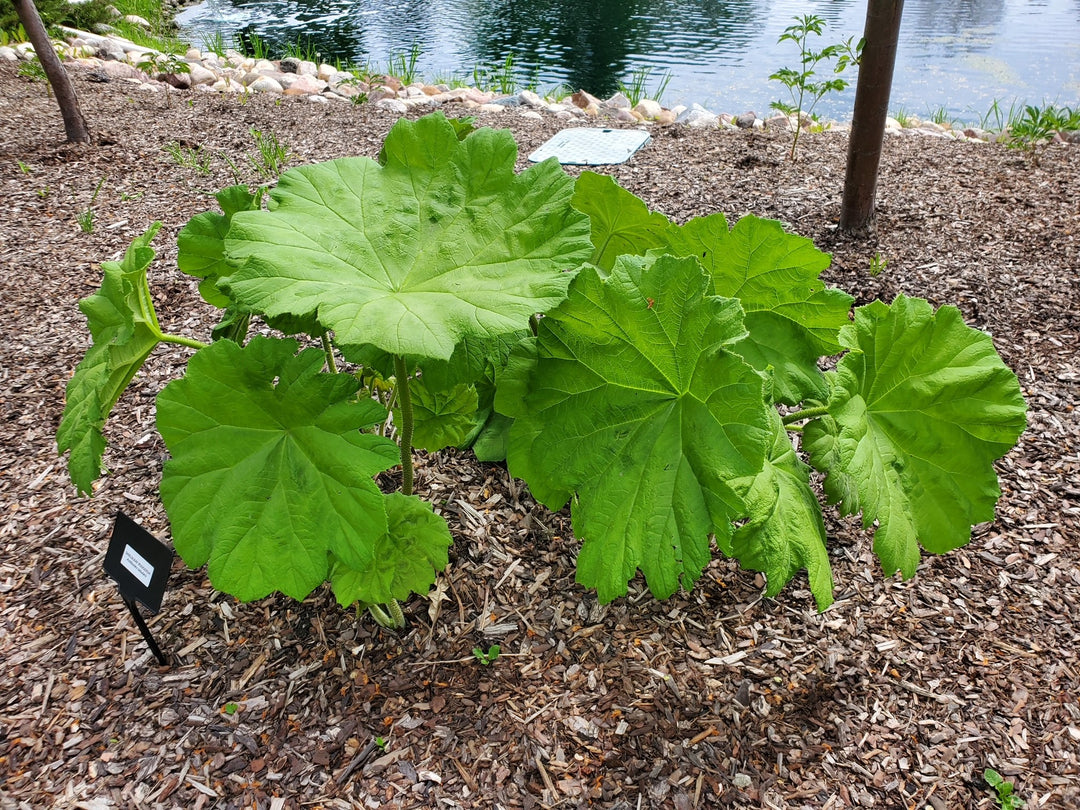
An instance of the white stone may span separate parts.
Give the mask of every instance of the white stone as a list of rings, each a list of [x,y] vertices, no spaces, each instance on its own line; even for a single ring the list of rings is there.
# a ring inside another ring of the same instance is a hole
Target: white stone
[[[309,103],[322,104],[329,104],[329,100],[325,96],[321,94],[312,94],[305,97]]]
[[[198,63],[192,63],[189,65],[190,73],[190,77],[193,85],[213,84],[218,78],[214,72],[204,67]]]
[[[256,61],[253,70],[259,73],[274,73],[278,72],[278,67],[271,61],[264,59]]]
[[[34,58],[35,54],[35,51],[31,43],[27,42],[15,44],[14,49],[17,55],[20,59],[28,61]]]
[[[212,86],[213,89],[220,92],[239,93],[244,92],[245,88],[241,83],[232,80],[228,77],[222,77],[215,82]]]
[[[134,14],[128,14],[123,17],[124,21],[130,24],[136,25],[145,29],[150,29],[151,25],[149,21],[142,17]]]
[[[327,63],[323,63],[318,65],[316,74],[318,78],[325,81],[329,81],[330,77],[334,75],[337,71],[335,67]]]
[[[378,100],[375,105],[380,108],[400,115],[406,113],[408,109],[408,105],[403,101],[399,99],[389,98]]]
[[[650,99],[642,99],[638,104],[634,106],[633,111],[639,113],[645,120],[653,120],[657,118],[663,110],[662,106],[657,101]]]
[[[547,106],[537,93],[528,90],[524,90],[518,95],[519,99],[523,105],[534,108],[544,108]]]
[[[261,92],[282,93],[283,89],[282,85],[272,78],[268,76],[261,75],[248,85],[248,89],[253,92]]]
[[[623,93],[617,92],[604,102],[610,108],[629,110],[633,106],[630,101]]]
[[[354,82],[356,78],[353,74],[346,71],[339,71],[335,70],[326,80],[332,86],[334,86],[345,82],[350,84]]]
[[[301,75],[316,76],[318,75],[318,66],[313,62],[304,60],[300,62],[297,68],[297,73]]]
[[[5,46],[0,46],[0,58],[4,59],[4,60],[13,62],[19,60],[18,53],[13,48]]]
[[[677,122],[693,128],[709,128],[716,127],[720,119],[718,116],[700,105],[695,103],[692,107],[678,116]]]
[[[185,60],[191,62],[202,62],[202,53],[196,48],[193,47],[188,49],[184,56]]]
[[[543,117],[541,113],[535,110],[530,109],[524,111],[520,113],[520,117],[525,119],[529,119],[542,120]]]

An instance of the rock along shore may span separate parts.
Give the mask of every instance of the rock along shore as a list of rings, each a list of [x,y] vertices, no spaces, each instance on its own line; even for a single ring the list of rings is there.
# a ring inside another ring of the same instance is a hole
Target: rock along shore
[[[524,118],[541,118],[548,114],[558,118],[646,124],[679,125],[699,128],[791,130],[797,125],[807,130],[846,131],[850,125],[781,114],[760,117],[751,111],[736,115],[714,112],[697,104],[664,108],[657,100],[643,99],[634,105],[622,92],[602,100],[582,90],[562,98],[543,97],[529,90],[503,95],[484,89],[417,82],[407,85],[392,75],[359,76],[332,66],[289,57],[278,60],[254,59],[231,49],[220,55],[190,48],[181,60],[111,34],[97,34],[64,27],[65,40],[53,42],[62,59],[104,81],[123,81],[149,93],[173,89],[234,94],[263,93],[299,98],[311,104],[369,103],[401,115],[415,107],[434,108],[451,102],[484,112],[515,113]],[[1008,131],[995,133],[975,127],[954,128],[912,117],[902,122],[887,118],[886,135],[912,134],[979,142],[1002,140]],[[0,59],[28,61],[36,58],[31,44],[22,42],[11,47],[0,47]],[[1053,140],[1080,144],[1080,132],[1055,133]],[[146,69],[146,63],[154,60],[161,70]]]

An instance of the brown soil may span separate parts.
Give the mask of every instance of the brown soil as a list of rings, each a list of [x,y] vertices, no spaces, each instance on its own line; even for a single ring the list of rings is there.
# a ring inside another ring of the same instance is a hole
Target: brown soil
[[[785,160],[790,135],[656,128],[650,145],[611,173],[654,207],[679,220],[720,210],[732,219],[748,212],[779,219],[835,255],[825,280],[868,300],[901,292],[960,307],[970,324],[990,331],[1030,403],[1029,431],[999,466],[1003,491],[996,522],[978,526],[967,549],[926,560],[910,582],[881,578],[866,535],[853,519],[829,521],[837,603],[820,616],[802,579],[775,599],[763,599],[761,578],[718,559],[693,592],[657,603],[636,580],[629,597],[603,607],[572,578],[576,549],[566,516],[547,513],[501,468],[449,453],[419,460],[419,491],[440,504],[455,534],[451,565],[439,582],[444,602],[415,598],[405,606],[410,629],[397,635],[337,607],[325,589],[299,604],[279,596],[241,605],[176,560],[164,607],[149,626],[174,663],[158,668],[101,566],[113,515],[121,508],[163,540],[170,534],[156,491],[165,450],[154,429],[154,395],[184,367],[184,349],[159,350],[123,398],[108,429],[107,474],[92,500],[77,497],[53,445],[67,380],[89,340],[76,302],[100,284],[100,268],[156,219],[165,221],[150,282],[166,329],[204,338],[213,317],[175,266],[175,234],[191,215],[213,207],[209,193],[233,181],[224,154],[253,182],[250,127],[277,134],[301,163],[343,155],[374,155],[394,118],[369,108],[173,92],[171,97],[77,77],[77,89],[97,140],[90,148],[64,145],[60,118],[44,87],[0,65],[0,268],[8,335],[0,359],[0,667],[0,808],[128,808],[473,807],[994,808],[982,771],[991,766],[1013,781],[1030,807],[1080,807],[1080,550],[1080,433],[1077,420],[1080,271],[1080,148],[1049,144],[1038,163],[998,146],[921,137],[887,138],[879,187],[877,236],[857,242],[835,232],[847,146],[844,134],[807,135],[797,164]],[[513,129],[524,156],[561,127],[557,120],[527,121],[512,111],[481,122]],[[162,150],[173,141],[214,154],[209,175],[176,164]],[[76,224],[103,177],[91,234]],[[503,656],[483,667],[470,651],[499,642]],[[867,271],[875,253],[889,262],[876,278]]]

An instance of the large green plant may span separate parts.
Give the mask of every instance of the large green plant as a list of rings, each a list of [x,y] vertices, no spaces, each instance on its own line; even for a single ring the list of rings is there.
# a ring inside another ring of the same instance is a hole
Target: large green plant
[[[350,158],[290,170],[268,199],[236,186],[219,194],[220,212],[197,215],[179,235],[179,267],[198,278],[204,299],[225,310],[212,345],[164,334],[152,310],[146,279],[153,230],[135,241],[122,263],[107,263],[102,291],[82,302],[95,341],[71,382],[58,440],[78,488],[87,492],[100,472],[104,421],[125,386],[158,342],[173,341],[197,348],[183,378],[169,383],[158,397],[158,425],[170,453],[160,486],[177,549],[191,566],[206,564],[213,585],[247,600],[278,590],[299,599],[328,578],[341,604],[389,604],[428,587],[446,562],[450,535],[444,520],[412,493],[412,447],[473,446],[481,459],[501,459],[553,510],[570,502],[575,533],[583,542],[577,576],[605,602],[622,594],[639,569],[658,598],[694,583],[710,559],[711,546],[766,574],[772,596],[803,567],[820,609],[833,599],[826,532],[810,472],[822,471],[827,497],[875,528],[875,549],[886,573],[914,574],[922,547],[938,553],[967,543],[972,523],[991,519],[999,492],[992,462],[1013,446],[1026,421],[1018,384],[983,333],[963,325],[957,310],[904,297],[851,310],[852,298],[819,281],[829,257],[774,222],[746,216],[731,228],[718,213],[677,226],[605,177],[587,172],[574,183],[552,162],[513,174],[516,148],[509,133],[460,127],[437,114],[394,126],[378,161]],[[382,494],[372,477],[401,463],[402,492]],[[299,337],[246,337],[251,318]],[[842,354],[832,371],[822,371],[821,358]]]

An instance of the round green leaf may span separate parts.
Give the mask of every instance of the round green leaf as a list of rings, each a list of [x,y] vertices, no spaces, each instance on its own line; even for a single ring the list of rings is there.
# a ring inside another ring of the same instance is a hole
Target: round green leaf
[[[231,341],[219,341],[193,355],[184,378],[169,383],[158,397],[158,427],[172,456],[165,466],[160,492],[171,522],[176,549],[192,568],[206,563],[213,586],[248,602],[276,590],[301,600],[327,577],[330,552],[352,568],[371,563],[375,542],[386,533],[387,521],[383,498],[371,476],[396,464],[398,452],[392,441],[359,431],[385,419],[386,411],[375,402],[355,399],[358,382],[351,374],[322,374],[323,352],[311,348],[296,355],[297,341],[256,337],[244,348]]]
[[[943,307],[935,313],[926,301],[898,296],[891,306],[880,302],[856,309],[855,323],[842,331],[841,340],[850,350],[830,376],[831,390],[827,415],[808,423],[803,436],[814,467],[826,472],[825,492],[848,513],[862,512],[864,526],[877,521],[874,548],[887,575],[899,570],[906,577],[913,576],[920,558],[919,546],[938,554],[968,543],[972,524],[992,519],[1000,492],[993,463],[1012,448],[1026,425],[1026,407],[1015,374],[1004,365],[988,335],[965,325],[957,308]]]
[[[572,183],[555,161],[547,161],[515,175],[516,146],[509,132],[480,129],[462,140],[440,112],[415,121],[399,120],[386,139],[380,163],[366,158],[346,158],[294,169],[283,174],[271,195],[271,210],[235,213],[226,241],[226,255],[239,269],[222,283],[237,301],[269,316],[316,314],[321,325],[334,331],[338,344],[369,344],[394,355],[447,360],[464,336],[488,337],[522,328],[532,314],[549,309],[564,298],[571,270],[590,255],[587,218],[570,206]]]

